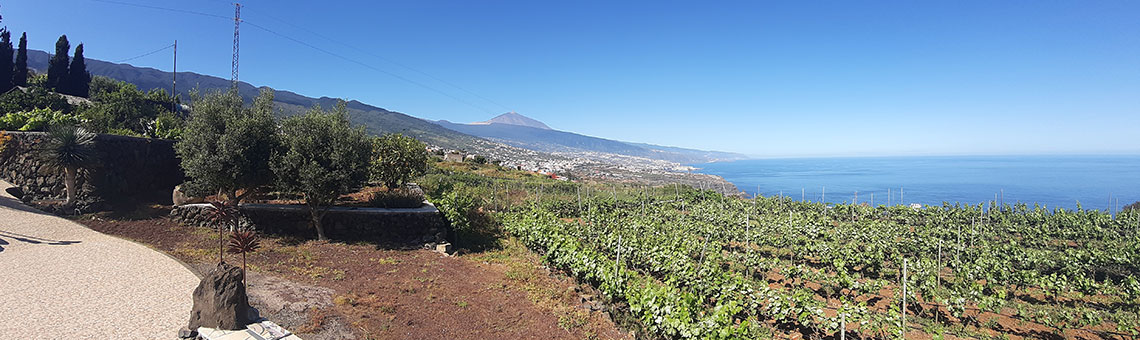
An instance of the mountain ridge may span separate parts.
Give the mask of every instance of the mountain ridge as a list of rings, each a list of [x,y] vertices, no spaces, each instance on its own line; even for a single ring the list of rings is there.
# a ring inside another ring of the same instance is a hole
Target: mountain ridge
[[[512,111],[507,113],[501,114],[489,120],[485,121],[470,123],[472,125],[506,124],[511,125],[524,126],[548,130],[554,130],[542,122],[526,116],[517,113],[517,112]]]
[[[468,124],[455,123],[445,120],[435,122],[448,129],[522,148],[559,154],[567,153],[574,154],[604,153],[664,160],[683,164],[704,163],[718,161],[746,159],[744,155],[725,152],[699,150],[620,141],[584,135],[572,132],[507,123],[497,123],[492,120]],[[539,121],[527,118],[545,126],[547,126]]]
[[[489,141],[444,128],[427,120],[363,103],[356,100],[349,100],[345,103],[354,124],[364,125],[369,133],[377,134],[390,133],[402,133],[439,147],[485,153],[496,147]],[[171,72],[151,68],[87,58],[86,66],[89,73],[135,84],[140,90],[162,89],[169,93],[172,89]],[[276,89],[266,86],[255,86],[246,82],[238,81],[237,88],[239,93],[248,103],[257,96],[261,90],[267,88],[274,91],[274,100],[279,116],[288,116],[303,113],[316,104],[324,108],[333,108],[339,99],[325,96],[309,97],[289,91]],[[231,80],[192,72],[178,71],[178,94],[187,102],[193,89],[212,90],[230,88]],[[44,72],[47,68],[49,56],[47,52],[28,49],[28,67],[39,72]]]
[[[606,159],[606,155],[594,155],[598,152],[683,163],[698,163],[748,158],[738,154],[658,146],[649,144],[624,142],[552,129],[544,123],[513,111],[499,115],[487,121],[465,124],[428,120],[374,106],[355,100],[347,100],[346,105],[354,124],[364,125],[370,134],[402,133],[438,147],[472,152],[490,157],[511,158],[532,158],[533,151],[561,154],[572,157],[591,156],[596,159]],[[93,75],[104,76],[133,84],[142,90],[160,89],[172,92],[171,73],[153,68],[87,58],[87,70]],[[325,96],[309,97],[294,92],[238,81],[237,88],[239,94],[249,103],[264,89],[273,90],[278,116],[288,116],[303,113],[316,104],[324,108],[332,108],[339,99]],[[192,72],[178,72],[178,94],[186,100],[193,89],[225,89],[231,86],[231,80]],[[47,52],[28,49],[28,67],[39,72],[46,70],[50,58]],[[528,149],[526,151],[514,150],[512,148]]]

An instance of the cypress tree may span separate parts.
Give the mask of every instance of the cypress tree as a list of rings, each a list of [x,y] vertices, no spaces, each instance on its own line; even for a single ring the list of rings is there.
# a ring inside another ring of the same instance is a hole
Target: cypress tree
[[[69,59],[68,54],[70,47],[66,35],[62,35],[57,41],[56,46],[56,50],[49,63],[46,85],[49,90],[60,92],[62,88],[66,87],[65,79],[68,74],[68,69]]]
[[[28,71],[27,64],[27,45],[26,32],[21,35],[18,45],[18,49],[16,54],[15,65],[13,71],[12,82],[14,86],[27,86]]]
[[[10,32],[6,29],[2,29],[0,32],[0,93],[6,92],[12,88],[12,79],[13,63],[12,65],[13,50],[10,38]]]
[[[91,78],[85,67],[85,59],[83,55],[83,44],[81,43],[76,47],[74,56],[71,62],[66,80],[65,93],[72,95],[87,98],[89,93],[89,85]]]

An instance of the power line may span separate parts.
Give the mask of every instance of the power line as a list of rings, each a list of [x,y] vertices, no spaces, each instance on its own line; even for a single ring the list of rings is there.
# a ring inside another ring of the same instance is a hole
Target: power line
[[[253,22],[242,21],[248,25],[255,27],[280,37],[297,43],[327,54],[344,60],[373,70],[424,88],[445,96],[464,104],[468,105],[481,110],[489,114],[493,114],[493,112],[483,107],[462,99],[427,85],[379,68],[351,58],[329,51],[306,42],[277,32]]]
[[[187,10],[170,8],[141,4],[124,2],[109,0],[92,0],[90,1],[116,4],[121,5],[130,6],[160,10],[170,11],[203,16],[232,20],[233,19],[225,16],[202,12]]]
[[[495,101],[468,90],[460,86],[437,77],[428,73],[377,54],[326,36],[300,25],[291,23],[287,21],[259,11],[254,11],[266,17],[293,27],[299,29],[323,39],[349,48],[389,63],[420,74],[461,91],[507,110],[511,110],[511,108]]]
[[[241,22],[280,37],[308,47],[335,57],[390,76],[406,82],[429,90],[490,114],[495,112],[430,86],[368,64],[330,51],[298,39],[286,35],[249,21],[244,19],[239,21]],[[144,8],[184,13],[223,19],[228,20],[235,20],[235,18],[201,12],[148,5],[110,0],[90,0],[92,1]],[[492,103],[505,108],[507,107],[454,85],[441,80],[426,73],[399,64],[378,56],[374,55],[373,56],[390,62],[397,65],[420,73]],[[349,45],[341,43],[343,45],[358,49]]]
[[[173,44],[162,47],[162,48],[149,52],[136,56],[124,59],[117,61],[114,62],[116,63],[121,63],[148,56],[165,50],[170,48],[174,46]]]

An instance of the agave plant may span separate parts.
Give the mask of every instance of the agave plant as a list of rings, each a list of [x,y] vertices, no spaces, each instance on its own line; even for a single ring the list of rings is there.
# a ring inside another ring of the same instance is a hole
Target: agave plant
[[[219,232],[219,263],[224,263],[223,255],[225,251],[224,247],[225,239],[224,235],[225,227],[225,223],[232,223],[234,229],[236,232],[238,211],[236,207],[220,202],[209,202],[210,206],[211,218]]]
[[[246,271],[246,260],[247,254],[255,251],[260,247],[259,238],[255,232],[251,231],[234,231],[230,236],[230,240],[227,251],[232,254],[241,254],[242,258],[242,269],[244,275]],[[248,287],[243,278],[243,285],[244,283],[247,289]]]
[[[41,148],[39,154],[46,167],[57,170],[63,169],[65,177],[66,199],[65,205],[70,206],[74,205],[77,191],[76,180],[78,169],[89,167],[95,163],[95,134],[81,127],[73,126],[60,126],[51,128],[48,133],[48,138]]]

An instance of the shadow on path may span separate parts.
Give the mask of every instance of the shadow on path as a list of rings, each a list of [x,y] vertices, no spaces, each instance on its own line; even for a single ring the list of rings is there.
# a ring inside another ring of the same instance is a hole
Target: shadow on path
[[[4,251],[4,246],[10,244],[3,238],[10,238],[14,240],[30,244],[53,245],[68,245],[80,243],[82,241],[67,241],[46,239],[38,237],[26,235],[0,230],[0,252]]]
[[[5,208],[15,210],[43,215],[47,215],[54,216],[38,209],[29,206],[18,200],[11,197],[5,196],[0,196],[0,208]]]

